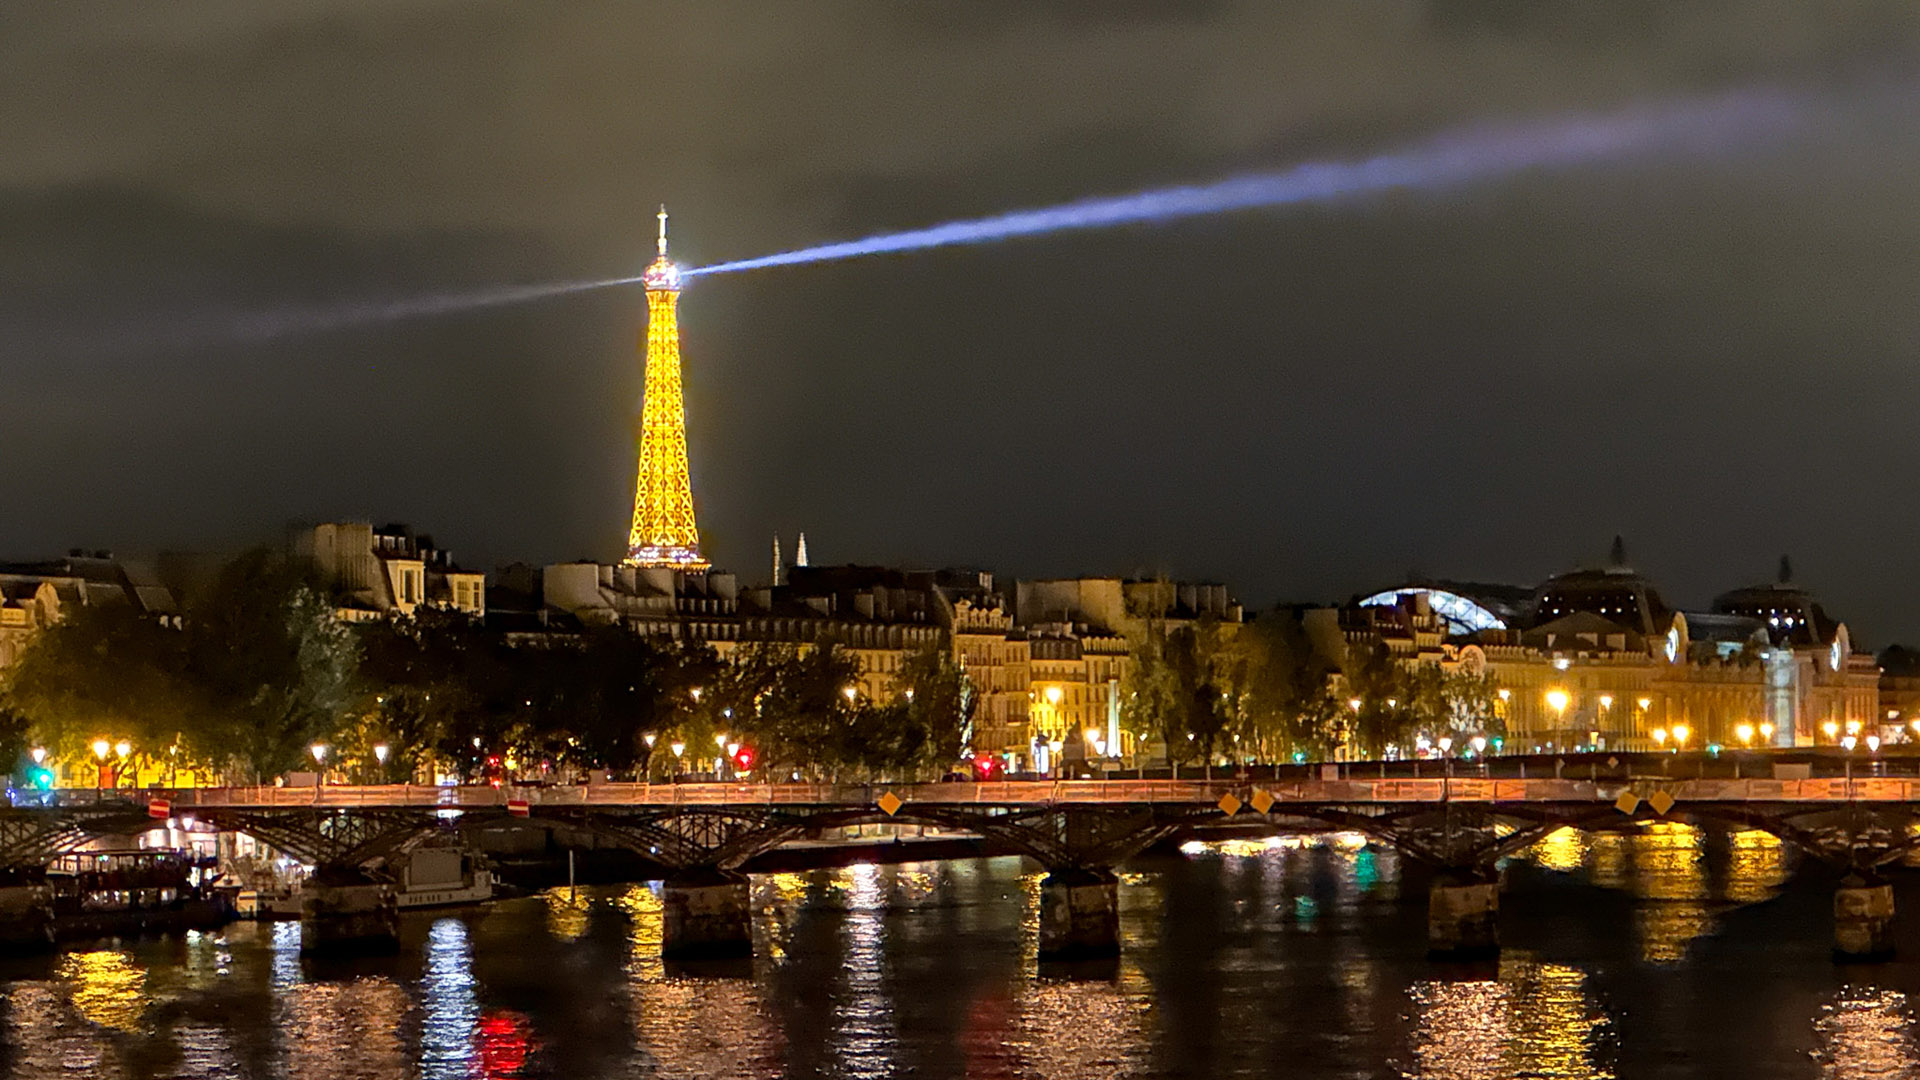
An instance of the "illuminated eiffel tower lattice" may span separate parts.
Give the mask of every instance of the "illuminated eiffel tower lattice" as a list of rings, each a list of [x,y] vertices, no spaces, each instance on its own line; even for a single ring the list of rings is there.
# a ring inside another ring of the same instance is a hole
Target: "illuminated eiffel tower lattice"
[[[664,205],[659,214],[658,255],[643,274],[648,306],[645,358],[644,399],[638,444],[638,474],[626,563],[639,566],[705,569],[709,564],[700,551],[689,473],[676,310],[681,283],[679,270],[667,259],[666,212]]]

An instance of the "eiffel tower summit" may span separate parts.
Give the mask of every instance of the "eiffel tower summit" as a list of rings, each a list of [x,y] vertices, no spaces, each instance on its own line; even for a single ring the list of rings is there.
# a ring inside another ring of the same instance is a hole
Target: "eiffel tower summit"
[[[642,275],[648,305],[643,406],[639,436],[637,482],[626,564],[644,567],[666,567],[695,570],[710,566],[701,553],[690,483],[676,312],[681,274],[667,256],[667,212],[663,205],[659,213],[658,255]]]

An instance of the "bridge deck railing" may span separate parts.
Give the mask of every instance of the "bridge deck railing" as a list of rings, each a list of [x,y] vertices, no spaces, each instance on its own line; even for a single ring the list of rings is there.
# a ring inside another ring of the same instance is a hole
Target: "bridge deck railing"
[[[1628,791],[1644,799],[1663,791],[1678,802],[1920,802],[1920,778],[1870,778],[1633,780],[1513,779],[1359,779],[1259,782],[1175,780],[1005,781],[1001,782],[849,785],[798,783],[614,783],[568,786],[461,786],[383,785],[267,786],[182,789],[168,792],[71,790],[54,793],[58,805],[85,805],[102,802],[144,803],[151,797],[167,798],[173,812],[190,813],[193,808],[270,808],[281,807],[495,809],[523,802],[527,808],[722,806],[855,807],[876,805],[889,792],[907,804],[1027,806],[1147,804],[1208,805],[1230,794],[1245,803],[1264,791],[1277,805],[1345,803],[1405,804],[1449,801],[1483,803],[1612,802]]]

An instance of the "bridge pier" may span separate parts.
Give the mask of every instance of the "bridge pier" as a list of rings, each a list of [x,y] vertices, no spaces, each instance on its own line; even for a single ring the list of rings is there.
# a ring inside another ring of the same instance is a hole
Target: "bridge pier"
[[[399,921],[395,891],[390,883],[361,880],[353,882],[322,882],[317,875],[302,888],[301,939],[303,952],[379,952],[397,950],[399,942]]]
[[[1439,959],[1482,959],[1498,955],[1499,950],[1498,927],[1499,882],[1481,876],[1445,873],[1430,886],[1428,927],[1429,955]]]
[[[51,948],[54,943],[54,918],[51,887],[43,883],[0,885],[0,952],[15,953],[36,952]]]
[[[667,878],[663,886],[663,956],[678,959],[695,959],[746,956],[752,953],[750,881],[745,874],[709,869],[681,871]]]
[[[1850,874],[1840,882],[1834,897],[1834,953],[1837,960],[1845,961],[1886,959],[1894,953],[1893,934],[1895,903],[1892,886],[1879,878]]]
[[[1116,955],[1119,950],[1119,927],[1117,877],[1111,870],[1104,868],[1072,868],[1051,871],[1041,883],[1038,955],[1043,960],[1084,958]]]

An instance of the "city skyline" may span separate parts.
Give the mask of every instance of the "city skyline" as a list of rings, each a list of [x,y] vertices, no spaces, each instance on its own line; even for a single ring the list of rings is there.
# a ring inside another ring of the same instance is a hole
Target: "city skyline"
[[[995,9],[973,24],[832,6],[780,27],[781,51],[727,38],[718,9],[666,30],[614,12],[484,12],[467,30],[507,55],[564,56],[582,100],[527,125],[505,102],[551,94],[559,72],[476,63],[431,20],[377,7],[202,12],[149,36],[136,6],[121,37],[48,13],[43,34],[11,34],[7,71],[42,88],[0,183],[0,348],[11,361],[0,555],[35,559],[72,548],[206,548],[275,538],[283,520],[406,520],[437,531],[474,565],[619,557],[642,382],[631,346],[645,319],[639,287],[400,323],[250,339],[251,319],[336,300],[389,302],[453,289],[638,272],[658,201],[674,205],[689,266],[1019,207],[1389,149],[1474,122],[1554,116],[1762,86],[1824,102],[1817,129],[1682,162],[1638,161],[1514,178],[1467,190],[698,279],[682,304],[690,443],[707,557],[745,572],[762,565],[769,534],[809,531],[823,561],[928,566],[975,562],[1026,578],[1094,572],[1228,580],[1249,603],[1336,599],[1408,576],[1536,582],[1628,537],[1639,565],[1687,603],[1766,577],[1782,552],[1867,642],[1920,640],[1920,587],[1898,540],[1920,521],[1878,478],[1920,466],[1904,433],[1916,338],[1900,254],[1918,242],[1900,183],[1920,148],[1906,67],[1920,51],[1920,24],[1899,4],[1854,3],[1852,19],[1792,20],[1756,2],[1716,15],[1666,11],[1589,34],[1555,11],[1332,19],[1224,4],[1183,18]],[[99,54],[158,117],[134,128],[71,80]],[[247,80],[174,75],[238,62]],[[1399,61],[1376,81],[1351,77],[1380,55]],[[248,67],[243,59],[279,49],[294,62]],[[1279,41],[1275,56],[1232,47],[1243,40]],[[393,108],[359,107],[367,83]]]

